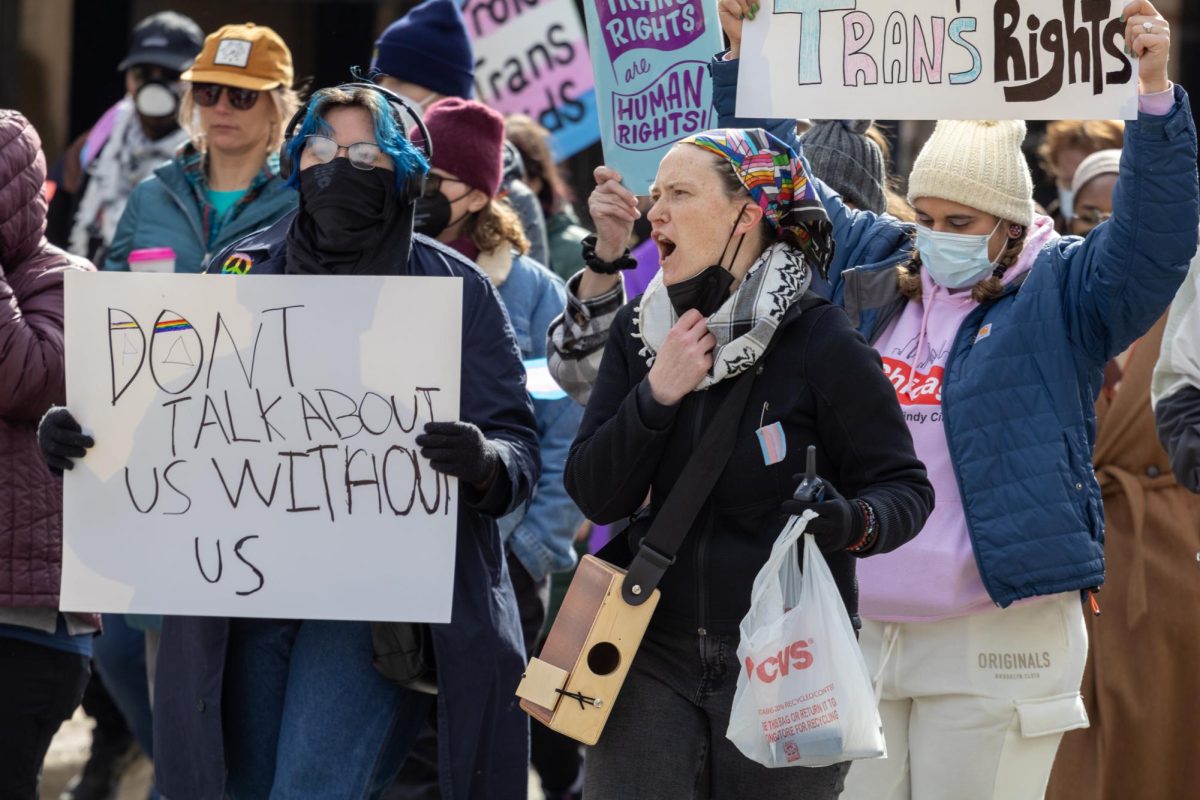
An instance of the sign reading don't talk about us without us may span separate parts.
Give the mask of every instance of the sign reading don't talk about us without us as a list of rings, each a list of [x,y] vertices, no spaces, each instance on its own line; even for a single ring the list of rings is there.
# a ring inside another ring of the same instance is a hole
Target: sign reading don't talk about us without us
[[[708,62],[722,47],[721,33],[713,0],[583,0],[597,91],[597,101],[605,163],[622,173],[625,185],[638,194],[646,194],[667,149],[680,139],[716,126]]]
[[[744,22],[737,109],[739,116],[782,118],[977,119],[1134,119],[1137,112],[1137,75],[1133,59],[1124,53],[1123,0],[861,0],[765,0],[756,19]]]
[[[413,441],[429,420],[456,420],[459,412],[461,280],[445,278],[393,277],[150,275],[72,272],[66,276],[66,350],[68,406],[97,444],[64,478],[63,610],[322,619],[450,621],[458,502],[456,481],[433,471]]]

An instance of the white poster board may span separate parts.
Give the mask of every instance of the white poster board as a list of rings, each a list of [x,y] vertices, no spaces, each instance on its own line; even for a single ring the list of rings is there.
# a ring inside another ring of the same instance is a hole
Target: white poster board
[[[448,278],[388,277],[151,275],[70,272],[66,277],[66,348],[68,407],[97,444],[65,477],[62,610],[283,618],[450,622],[457,522],[457,483],[431,470],[413,443],[427,421],[459,418],[462,280]]]
[[[1123,1],[1115,0],[864,0],[763,0],[761,13],[744,23],[736,114],[748,117],[838,119],[871,117],[877,119],[1135,119],[1137,111],[1137,75],[1133,59],[1124,53]]]

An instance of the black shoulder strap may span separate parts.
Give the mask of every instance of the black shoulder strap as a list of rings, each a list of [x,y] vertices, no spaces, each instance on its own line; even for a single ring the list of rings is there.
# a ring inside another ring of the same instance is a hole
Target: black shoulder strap
[[[682,471],[631,562],[622,585],[622,598],[631,605],[640,605],[650,596],[668,567],[675,562],[675,555],[730,457],[736,441],[737,431],[755,378],[765,358],[784,329],[799,314],[788,314],[756,365],[737,378],[734,387],[722,403],[710,426]],[[828,302],[809,291],[793,308],[799,313]]]

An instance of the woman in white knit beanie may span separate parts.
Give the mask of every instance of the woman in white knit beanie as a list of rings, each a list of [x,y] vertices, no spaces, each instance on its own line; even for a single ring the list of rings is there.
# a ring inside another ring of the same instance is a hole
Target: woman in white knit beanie
[[[1172,299],[1196,245],[1197,208],[1195,130],[1179,102],[1185,95],[1167,79],[1168,25],[1145,0],[1126,8],[1127,39],[1139,62],[1141,119],[1130,124],[1113,218],[1085,240],[1059,237],[1050,218],[1035,213],[1029,169],[1021,146],[1027,132],[1023,121],[941,121],[912,168],[908,195],[917,215],[913,255],[897,269],[901,304],[882,307],[870,337],[893,384],[938,499],[920,536],[898,550],[864,561],[859,569],[862,649],[878,683],[889,758],[854,764],[843,797],[861,800],[884,798],[1042,798],[1062,734],[1089,724],[1079,692],[1087,650],[1084,609],[1098,610],[1094,592],[1103,580],[1103,517],[1100,492],[1091,467],[1095,425],[1093,405],[1105,363],[1148,330]]]

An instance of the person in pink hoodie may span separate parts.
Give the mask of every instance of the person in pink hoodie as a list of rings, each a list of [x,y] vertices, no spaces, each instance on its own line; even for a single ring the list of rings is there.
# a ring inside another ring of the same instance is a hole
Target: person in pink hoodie
[[[1103,578],[1103,512],[1091,464],[1095,435],[1094,402],[1105,362],[1146,331],[1165,309],[1185,273],[1197,218],[1194,128],[1176,102],[1185,95],[1166,78],[1170,30],[1149,2],[1141,0],[1126,7],[1127,39],[1140,74],[1140,119],[1129,126],[1131,149],[1122,158],[1114,218],[1085,241],[1057,235],[1052,219],[1034,212],[1030,172],[1021,148],[1027,129],[1022,121],[941,121],[913,165],[908,196],[918,216],[913,255],[899,267],[898,288],[905,302],[876,309],[868,336],[879,353],[936,493],[936,506],[918,538],[892,552],[862,561],[859,567],[863,650],[878,691],[889,757],[853,764],[843,797],[853,800],[956,798],[1041,799],[1063,732],[1089,725],[1080,692],[1088,645],[1083,616]],[[846,274],[842,290],[850,308],[860,276]],[[1179,145],[1179,162],[1154,147],[1172,140]]]

